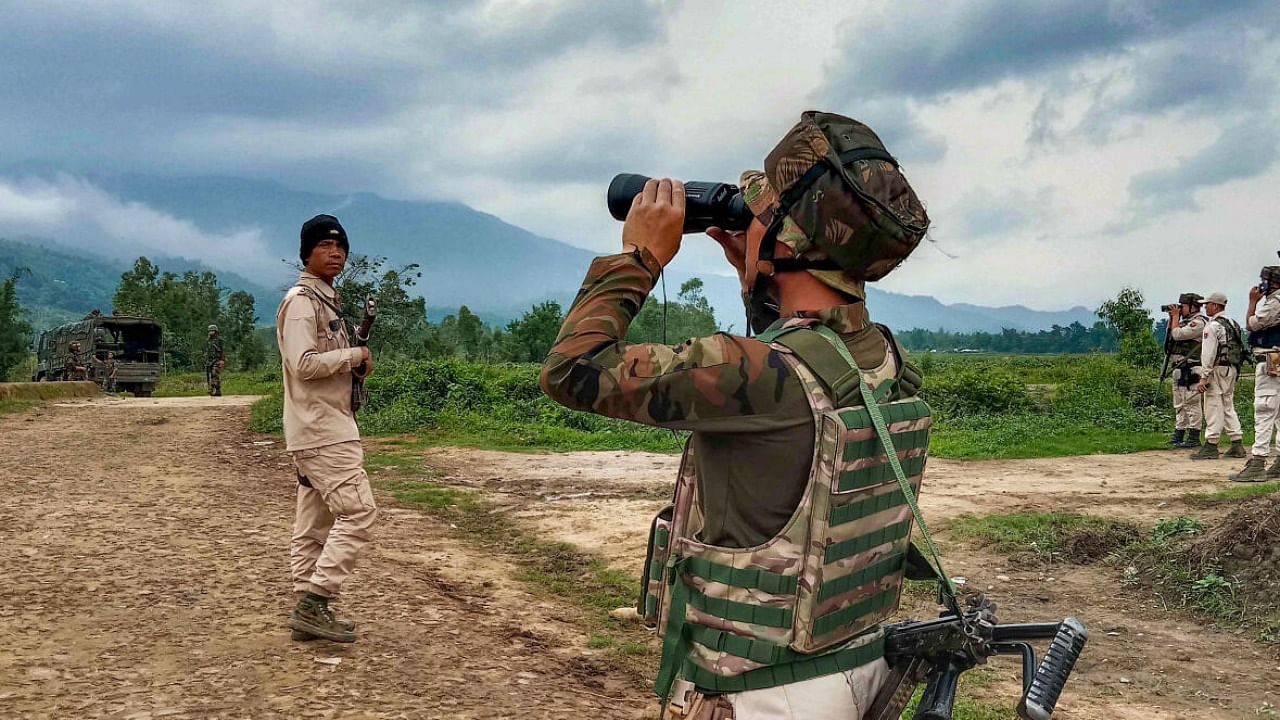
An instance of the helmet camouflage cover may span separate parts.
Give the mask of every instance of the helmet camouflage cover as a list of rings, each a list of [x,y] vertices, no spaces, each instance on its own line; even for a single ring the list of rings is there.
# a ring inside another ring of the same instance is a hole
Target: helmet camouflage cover
[[[1180,305],[1191,305],[1196,306],[1203,305],[1204,301],[1203,297],[1197,293],[1191,292],[1187,292],[1180,295],[1178,301]]]
[[[1269,283],[1273,287],[1280,287],[1280,266],[1264,266],[1261,271],[1259,278]]]
[[[864,297],[864,283],[882,278],[905,260],[923,238],[930,222],[923,206],[876,134],[868,126],[842,115],[808,111],[766,158],[764,172],[748,171],[741,179],[744,197],[755,215],[767,224],[776,220],[774,212],[784,212],[776,238],[791,249],[799,259],[810,261],[828,260],[836,269],[808,269],[830,286],[859,298]]]

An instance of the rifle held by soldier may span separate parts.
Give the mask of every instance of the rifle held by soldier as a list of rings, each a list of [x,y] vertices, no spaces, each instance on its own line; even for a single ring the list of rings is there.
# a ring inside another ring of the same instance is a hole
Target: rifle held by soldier
[[[367,347],[372,329],[378,313],[377,300],[371,296],[365,299],[361,322],[355,332],[354,343],[356,347]],[[367,404],[368,397],[364,384],[364,377],[367,372],[367,363],[363,362],[352,373],[352,411],[354,415]]]
[[[1020,655],[1022,660],[1023,696],[1017,708],[1018,716],[1024,720],[1049,720],[1065,685],[1088,639],[1087,628],[1078,620],[1070,617],[1055,623],[1017,624],[1001,625],[996,622],[996,606],[977,593],[967,597],[968,609],[957,615],[953,612],[931,621],[908,621],[886,627],[885,657],[891,668],[890,676],[866,715],[869,720],[898,720],[920,682],[926,684],[913,720],[951,720],[960,675],[996,655]],[[1038,667],[1032,641],[1051,640],[1049,647]]]

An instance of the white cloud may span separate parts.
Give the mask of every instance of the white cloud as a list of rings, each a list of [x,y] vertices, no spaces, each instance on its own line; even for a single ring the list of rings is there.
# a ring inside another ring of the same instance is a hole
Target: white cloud
[[[201,261],[213,267],[244,273],[269,262],[278,263],[268,252],[259,231],[255,229],[245,229],[223,234],[202,232],[191,223],[135,202],[124,202],[85,180],[62,174],[51,180],[33,178],[15,181],[0,179],[0,225],[8,233],[48,238],[106,255],[148,254],[181,257]]]

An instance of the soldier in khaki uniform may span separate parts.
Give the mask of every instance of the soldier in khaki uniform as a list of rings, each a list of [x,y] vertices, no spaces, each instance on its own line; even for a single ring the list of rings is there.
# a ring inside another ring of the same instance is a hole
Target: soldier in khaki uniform
[[[1255,423],[1255,440],[1250,457],[1242,471],[1230,477],[1233,482],[1258,482],[1280,477],[1280,454],[1270,468],[1265,467],[1267,458],[1273,455],[1273,439],[1280,430],[1280,266],[1267,266],[1261,270],[1261,284],[1250,289],[1250,299],[1246,324],[1250,333],[1249,342],[1256,360],[1254,401]]]
[[[627,343],[627,331],[662,271],[680,249],[687,197],[681,182],[650,180],[634,199],[622,232],[621,252],[594,260],[542,369],[541,384],[547,396],[568,407],[660,427],[692,431],[677,488],[696,488],[700,543],[756,564],[776,545],[792,547],[783,530],[795,513],[806,512],[811,470],[828,462],[814,457],[818,444],[809,397],[816,392],[803,362],[765,338],[793,328],[835,355],[837,348],[865,382],[895,396],[915,396],[902,353],[887,329],[869,321],[864,283],[888,273],[914,249],[929,222],[923,208],[871,130],[845,117],[809,112],[765,160],[766,172],[745,172],[740,184],[753,219],[744,233],[708,229],[741,279],[751,325],[761,337],[717,334],[672,345]],[[664,717],[686,720],[856,719],[863,716],[888,675],[878,624],[814,655],[782,652],[769,661],[726,652],[711,660],[707,635],[737,624],[688,609],[668,593],[663,664],[656,690],[667,703]],[[886,222],[904,222],[904,248],[888,253],[861,214],[851,176],[889,195],[890,201],[878,200]],[[712,588],[685,574],[687,555],[676,563],[671,587],[734,595],[744,607],[759,587],[740,579]],[[720,633],[726,642],[781,648],[745,634]],[[816,395],[839,398],[838,407],[855,407],[830,387]],[[872,534],[883,530],[879,516],[865,519]],[[831,662],[815,672],[814,657]]]
[[[346,325],[340,313],[341,301],[332,283],[345,267],[349,246],[345,231],[334,216],[319,215],[302,225],[300,256],[305,266],[295,286],[288,291],[277,312],[277,336],[283,363],[285,436],[297,473],[296,517],[290,549],[292,581],[299,600],[289,619],[296,640],[308,640],[318,637],[337,642],[354,642],[354,624],[336,617],[328,602],[338,595],[364,546],[370,541],[377,510],[366,473],[362,467],[363,453],[351,403],[353,374],[365,378],[373,369],[369,348],[350,346]]]
[[[1190,457],[1194,460],[1219,459],[1219,438],[1225,431],[1232,441],[1226,457],[1243,458],[1247,456],[1242,443],[1243,435],[1234,403],[1235,388],[1244,351],[1242,333],[1238,324],[1224,314],[1228,298],[1222,293],[1212,293],[1206,300],[1206,310],[1209,320],[1202,335],[1201,365],[1198,372],[1200,379],[1196,389],[1203,394],[1206,419],[1206,443]]]
[[[1200,363],[1201,341],[1207,320],[1201,313],[1203,299],[1198,293],[1183,293],[1179,298],[1178,306],[1169,312],[1170,354],[1173,370],[1173,403],[1175,411],[1175,427],[1170,444],[1178,448],[1200,447],[1201,426],[1203,418],[1202,395],[1195,390],[1196,380],[1195,369]]]

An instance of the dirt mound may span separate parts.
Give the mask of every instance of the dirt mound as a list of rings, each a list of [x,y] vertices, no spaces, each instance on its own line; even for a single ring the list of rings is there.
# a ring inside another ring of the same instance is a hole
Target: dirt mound
[[[1079,527],[1070,531],[1064,539],[1062,555],[1068,561],[1080,564],[1087,564],[1099,561],[1114,552],[1139,540],[1142,533],[1135,524],[1124,521],[1112,521],[1104,524]]]
[[[1280,497],[1271,497],[1244,504],[1229,514],[1211,530],[1193,542],[1189,547],[1191,557],[1197,559],[1202,566],[1217,565],[1251,585],[1266,587],[1273,591],[1280,586]]]

